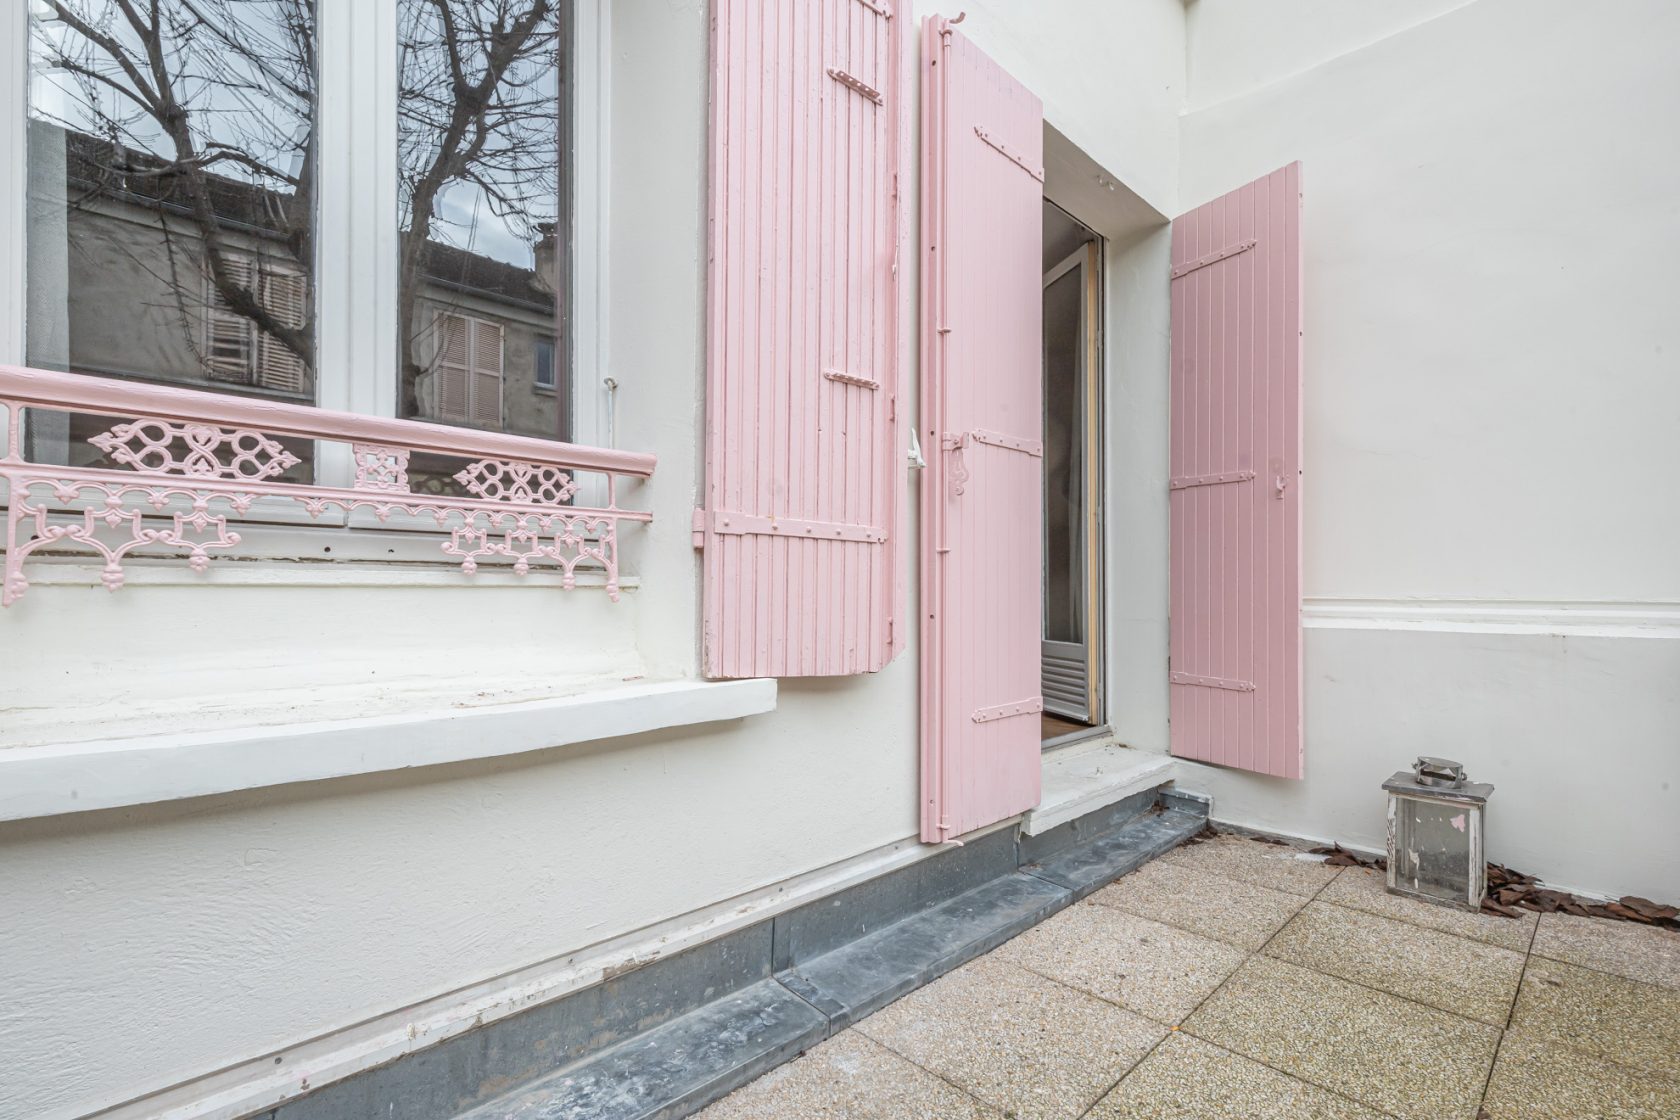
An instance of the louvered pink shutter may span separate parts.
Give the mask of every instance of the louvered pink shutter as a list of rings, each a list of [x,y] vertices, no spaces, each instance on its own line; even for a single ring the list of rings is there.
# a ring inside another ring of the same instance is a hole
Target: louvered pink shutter
[[[1302,776],[1300,495],[1302,298],[1300,165],[1294,164],[1188,213],[1173,223],[1171,285],[1172,295],[1170,625],[1171,750],[1174,755],[1284,777]]]
[[[923,476],[923,840],[940,842],[1036,806],[1040,795],[1042,516],[1042,113],[1041,102],[939,17],[926,21],[923,66],[923,363],[921,443],[929,465]]]
[[[898,172],[898,23],[889,0],[713,0],[707,452],[704,507],[696,517],[696,540],[704,549],[704,671],[711,677],[834,675],[879,670],[901,638],[894,614],[895,498],[903,480],[903,451],[896,433]]]

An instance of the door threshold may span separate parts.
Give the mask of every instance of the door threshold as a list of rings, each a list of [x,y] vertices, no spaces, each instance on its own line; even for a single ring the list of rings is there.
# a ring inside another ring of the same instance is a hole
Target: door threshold
[[[1112,728],[1106,724],[1082,727],[1072,731],[1042,740],[1040,749],[1047,750],[1083,742],[1096,738],[1112,735]]]

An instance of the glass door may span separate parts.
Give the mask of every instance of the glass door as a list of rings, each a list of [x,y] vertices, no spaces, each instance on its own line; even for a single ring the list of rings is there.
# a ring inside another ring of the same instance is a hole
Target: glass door
[[[1083,244],[1045,273],[1043,280],[1044,333],[1043,350],[1045,404],[1044,525],[1045,573],[1043,600],[1042,682],[1047,740],[1102,722],[1099,656],[1100,554],[1100,242],[1093,240]]]

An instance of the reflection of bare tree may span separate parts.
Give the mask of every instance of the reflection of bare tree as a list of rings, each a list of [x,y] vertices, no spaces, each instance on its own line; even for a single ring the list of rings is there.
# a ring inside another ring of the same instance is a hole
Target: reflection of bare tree
[[[160,213],[169,206],[186,212],[202,248],[205,269],[222,304],[296,355],[309,370],[314,366],[314,315],[307,308],[300,326],[283,321],[260,296],[256,272],[240,266],[224,232],[229,210],[260,212],[261,226],[277,236],[303,276],[312,275],[316,96],[315,0],[46,0],[59,29],[37,20],[36,46],[44,63],[66,76],[60,87],[71,99],[56,122],[70,132],[91,132],[107,143],[87,151],[106,155],[92,193],[118,185],[157,204],[165,237],[171,229]],[[248,196],[236,205],[228,197],[243,185]],[[174,284],[177,301],[184,299],[184,285]]]
[[[63,104],[35,102],[34,112],[74,136],[95,138],[76,149],[91,182],[72,207],[114,198],[155,208],[168,255],[169,287],[185,322],[203,310],[204,297],[176,261],[183,216],[216,301],[314,369],[315,317],[311,299],[299,323],[276,314],[242,248],[255,233],[304,277],[313,277],[317,149],[316,0],[45,0],[32,24],[37,70],[49,73]],[[489,225],[528,249],[553,233],[559,191],[558,132],[559,0],[397,0],[402,55],[399,94],[401,415],[419,414],[417,341],[432,328],[419,311],[421,291],[462,254],[495,255],[484,235]]]
[[[529,245],[539,239],[541,223],[553,221],[558,194],[557,69],[559,44],[557,0],[403,0],[399,102],[400,200],[403,233],[399,301],[403,416],[420,414],[417,344],[431,324],[419,320],[418,295],[436,242],[471,241],[475,232],[471,217],[445,215],[442,204],[453,187],[461,186]]]

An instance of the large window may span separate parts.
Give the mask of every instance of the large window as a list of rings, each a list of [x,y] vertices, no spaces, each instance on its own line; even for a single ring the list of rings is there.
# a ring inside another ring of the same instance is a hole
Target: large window
[[[552,438],[570,438],[570,238],[570,0],[30,0],[25,8],[29,52],[26,360],[28,364]],[[75,455],[98,419],[88,418],[89,433],[36,425],[29,434],[38,458]],[[297,478],[345,471],[297,446]]]
[[[567,433],[554,395],[537,392],[535,351],[553,335],[565,253],[559,231],[561,188],[561,14],[556,0],[397,0],[399,49],[398,114],[400,267],[399,278],[400,414],[564,439]]]
[[[315,302],[317,125],[316,22],[313,0],[47,0],[30,4],[26,361],[36,366],[306,400],[315,398],[317,377]],[[31,432],[38,455],[56,460],[70,456],[100,420],[76,417],[58,430],[37,424]],[[302,446],[297,474],[309,473],[310,448]]]

